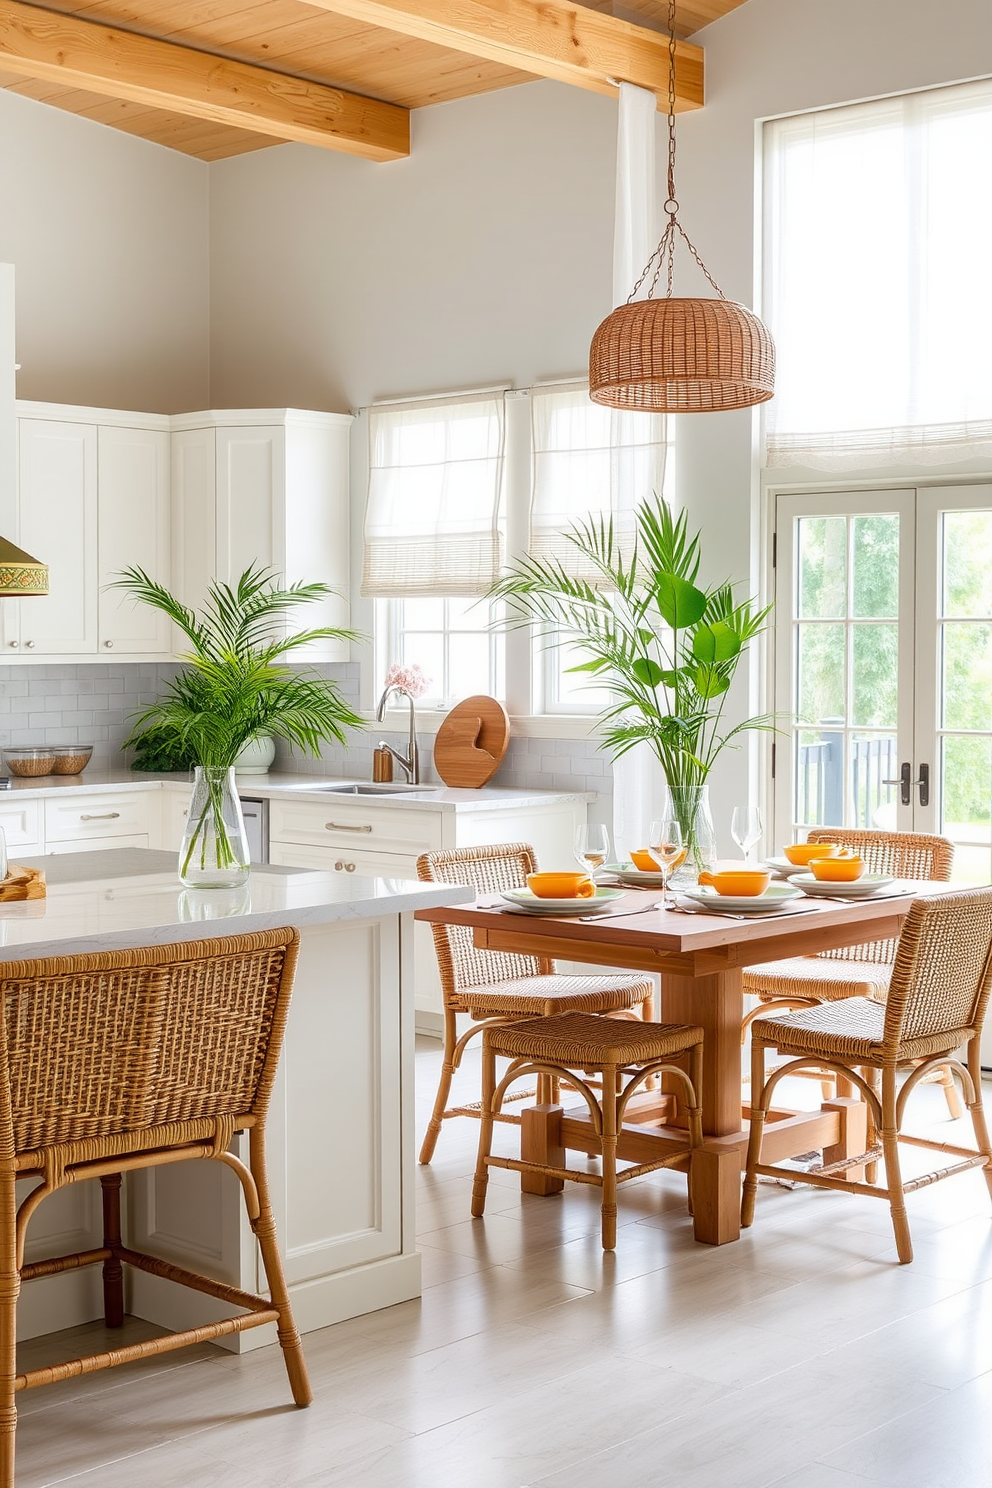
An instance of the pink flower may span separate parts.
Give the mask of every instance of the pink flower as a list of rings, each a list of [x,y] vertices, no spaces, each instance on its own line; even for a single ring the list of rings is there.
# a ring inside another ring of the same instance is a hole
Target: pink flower
[[[417,663],[402,667],[394,663],[389,669],[385,678],[385,688],[399,687],[415,699],[424,695],[429,689],[432,680]]]

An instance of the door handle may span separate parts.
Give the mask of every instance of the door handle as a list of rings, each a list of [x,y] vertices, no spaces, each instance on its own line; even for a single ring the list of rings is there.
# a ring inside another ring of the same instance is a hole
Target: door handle
[[[919,764],[919,778],[912,783],[919,789],[919,804],[924,807],[929,806],[930,790],[930,768],[928,764]]]
[[[911,804],[912,776],[912,764],[907,761],[900,766],[900,775],[896,778],[884,779],[881,783],[885,785],[899,785],[901,804],[905,806]]]
[[[901,764],[899,777],[881,780],[881,785],[899,785],[901,802],[905,807],[911,804],[913,787],[919,788],[919,804],[925,807],[929,805],[930,789],[930,766],[922,763],[919,767],[919,777],[913,781],[911,761]]]
[[[116,811],[102,813],[80,813],[80,821],[119,819],[120,813]]]

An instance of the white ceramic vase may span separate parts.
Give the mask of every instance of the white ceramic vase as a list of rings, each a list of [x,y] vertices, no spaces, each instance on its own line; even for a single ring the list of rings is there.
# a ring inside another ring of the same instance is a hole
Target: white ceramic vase
[[[235,760],[234,767],[237,774],[263,775],[268,773],[274,760],[276,747],[274,737],[267,735],[260,735],[247,743]]]

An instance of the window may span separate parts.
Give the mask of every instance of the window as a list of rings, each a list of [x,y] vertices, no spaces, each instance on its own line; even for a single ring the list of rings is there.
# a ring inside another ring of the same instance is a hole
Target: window
[[[370,410],[370,483],[366,518],[363,594],[375,597],[376,695],[390,664],[419,664],[433,681],[420,706],[444,708],[475,692],[505,697],[507,637],[491,624],[500,618],[483,598],[498,573],[504,552],[525,549],[575,566],[575,551],[564,535],[570,525],[591,515],[612,515],[620,534],[631,537],[633,508],[668,476],[665,421],[657,416],[614,412],[591,403],[585,384],[574,383],[496,395],[384,406]],[[530,677],[519,677],[511,706],[522,712],[590,713],[605,700],[566,670],[578,659],[569,647],[547,646],[538,638],[533,647],[513,645],[513,673],[529,669]]]
[[[988,244],[992,238],[992,193],[988,186],[988,162],[992,155],[992,83],[988,80],[769,122],[764,129],[765,267],[764,310],[777,342],[777,394],[767,411],[768,464],[833,469],[940,462],[992,454],[992,385],[987,350],[992,338],[992,282],[987,271]]]

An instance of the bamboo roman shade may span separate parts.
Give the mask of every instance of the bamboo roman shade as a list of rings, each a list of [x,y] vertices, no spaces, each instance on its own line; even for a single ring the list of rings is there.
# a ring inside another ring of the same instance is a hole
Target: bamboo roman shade
[[[502,391],[479,395],[376,406],[369,408],[369,482],[365,526],[362,595],[374,597],[440,596],[479,596],[485,594],[499,576],[502,552],[499,518],[506,427]]]
[[[583,561],[566,535],[571,526],[591,518],[612,517],[616,536],[629,547],[634,532],[634,510],[639,502],[662,488],[665,471],[666,438],[665,419],[659,415],[618,411],[592,403],[585,383],[532,389],[533,481],[529,550],[536,558],[559,560],[570,573],[596,583],[597,573]]]

